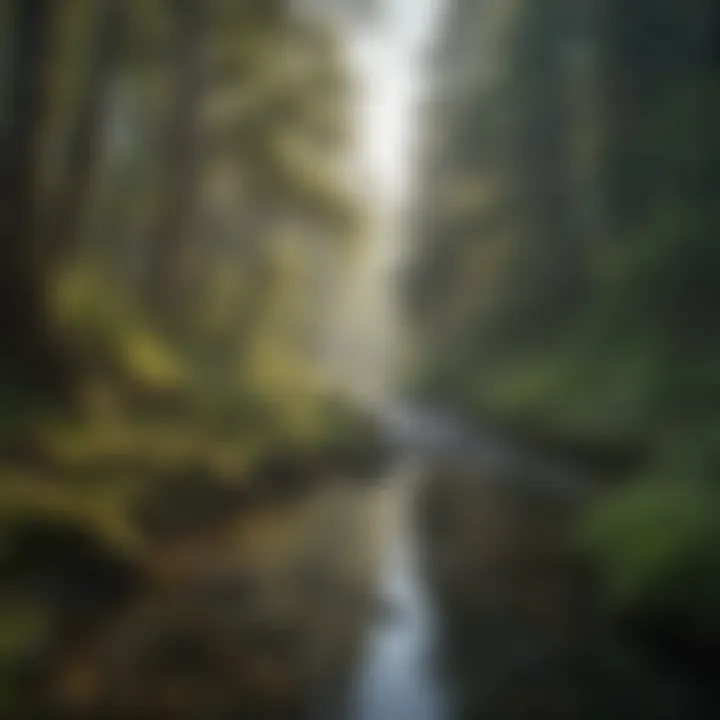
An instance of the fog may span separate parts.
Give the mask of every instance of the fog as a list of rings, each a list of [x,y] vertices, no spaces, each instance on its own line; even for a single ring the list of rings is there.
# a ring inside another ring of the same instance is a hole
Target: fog
[[[621,717],[694,720],[718,715],[720,560],[718,457],[720,153],[720,14],[709,0],[6,0],[0,3],[0,612],[0,716],[11,718],[248,718],[286,720],[535,720]]]

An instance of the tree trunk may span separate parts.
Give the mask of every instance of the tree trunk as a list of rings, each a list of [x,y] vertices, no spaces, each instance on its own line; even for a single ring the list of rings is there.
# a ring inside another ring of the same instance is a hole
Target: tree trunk
[[[53,13],[55,8],[54,0],[15,0],[11,8],[13,29],[9,62],[8,93],[8,116],[3,134],[0,164],[0,241],[3,255],[0,265],[0,334],[3,344],[0,369],[11,382],[21,381],[46,386],[54,385],[57,378],[56,360],[51,353],[45,303],[46,287],[37,231],[42,210],[40,191],[38,153],[41,128],[46,114],[47,91],[46,72],[49,62]]]
[[[53,211],[48,218],[50,224],[44,236],[45,250],[51,268],[76,245],[92,186],[100,150],[108,89],[119,59],[122,15],[122,0],[99,0],[95,9],[95,23],[91,47],[85,62],[89,69],[79,102],[69,143],[69,156],[62,189],[58,197]]]
[[[198,150],[199,110],[201,95],[200,60],[200,3],[195,0],[171,0],[175,24],[172,58],[174,82],[164,146],[166,175],[161,202],[155,228],[150,237],[146,292],[148,301],[153,310],[162,314],[178,309],[186,277],[186,249],[193,223],[197,199],[199,154]]]

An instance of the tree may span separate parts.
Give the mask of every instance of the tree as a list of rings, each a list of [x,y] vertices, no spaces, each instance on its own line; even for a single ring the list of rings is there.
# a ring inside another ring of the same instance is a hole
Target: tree
[[[10,9],[14,27],[8,65],[8,116],[3,128],[0,173],[0,238],[3,254],[2,269],[0,273],[0,334],[9,341],[3,354],[3,371],[16,379],[20,376],[31,382],[55,384],[56,367],[50,358],[44,305],[45,281],[41,244],[37,232],[44,205],[39,174],[38,153],[47,100],[47,68],[50,63],[53,2],[49,0],[16,1]]]

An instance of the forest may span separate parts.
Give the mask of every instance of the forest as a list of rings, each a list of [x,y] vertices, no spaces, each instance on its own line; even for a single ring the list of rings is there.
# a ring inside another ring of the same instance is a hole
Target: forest
[[[603,568],[610,593],[625,607],[671,615],[701,643],[717,647],[720,565],[720,535],[717,524],[720,362],[716,315],[718,308],[720,153],[717,128],[720,124],[720,13],[716,2],[655,0],[628,3],[612,0],[491,2],[454,2],[444,40],[436,52],[440,88],[433,100],[416,251],[407,274],[410,298],[427,351],[410,385],[422,396],[450,404],[469,417],[500,425],[535,445],[576,461],[611,488],[591,507],[581,538]]]
[[[337,40],[326,25],[296,18],[284,2],[217,0],[20,0],[2,3],[2,264],[0,286],[2,429],[2,560],[0,694],[4,714],[33,717],[52,710],[58,682],[92,635],[132,598],[164,583],[171,550],[191,537],[230,522],[250,506],[262,505],[359,461],[356,448],[370,448],[367,424],[333,395],[318,366],[332,309],[327,299],[357,252],[363,219],[342,164],[350,138],[349,81]]]
[[[714,0],[337,0],[0,0],[0,716],[11,718],[227,718],[393,720],[632,718],[692,720],[716,715],[720,647],[720,178],[720,4]],[[414,177],[393,235],[379,237],[378,220],[392,203],[368,177],[362,153],[363,118],[357,107],[403,59],[423,76],[422,93],[399,126],[418,135],[413,157],[396,159]],[[352,47],[365,32],[402,58],[361,82]],[[402,33],[427,5],[439,8],[422,49],[407,48]],[[398,242],[399,260],[385,275],[368,278],[385,244]],[[455,690],[431,701],[413,690],[444,684]],[[383,397],[362,398],[364,386],[382,388]]]

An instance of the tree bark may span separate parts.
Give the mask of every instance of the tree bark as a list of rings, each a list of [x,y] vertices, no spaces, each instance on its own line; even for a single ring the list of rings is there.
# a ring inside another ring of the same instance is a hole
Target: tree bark
[[[76,244],[92,187],[103,138],[103,128],[108,91],[120,56],[121,24],[123,19],[121,0],[99,0],[95,9],[96,16],[91,48],[85,61],[88,72],[79,102],[69,143],[69,155],[62,191],[57,198],[53,212],[49,214],[49,225],[43,238],[48,264],[52,269]]]
[[[148,302],[155,312],[164,313],[176,309],[180,301],[187,271],[185,254],[193,224],[197,201],[199,162],[199,109],[201,98],[200,60],[201,18],[200,3],[195,0],[171,0],[170,5],[174,15],[175,27],[172,54],[174,85],[170,106],[164,145],[166,171],[162,198],[155,226],[150,238],[146,291]]]
[[[22,380],[40,384],[53,383],[56,369],[50,348],[45,301],[46,289],[37,231],[42,210],[38,157],[40,132],[46,115],[47,92],[46,69],[49,65],[53,14],[55,7],[54,0],[15,0],[11,8],[13,27],[9,62],[8,93],[8,116],[2,138],[2,150],[0,160],[0,245],[2,249],[2,262],[0,266],[0,334],[3,344],[0,368],[12,382]]]

